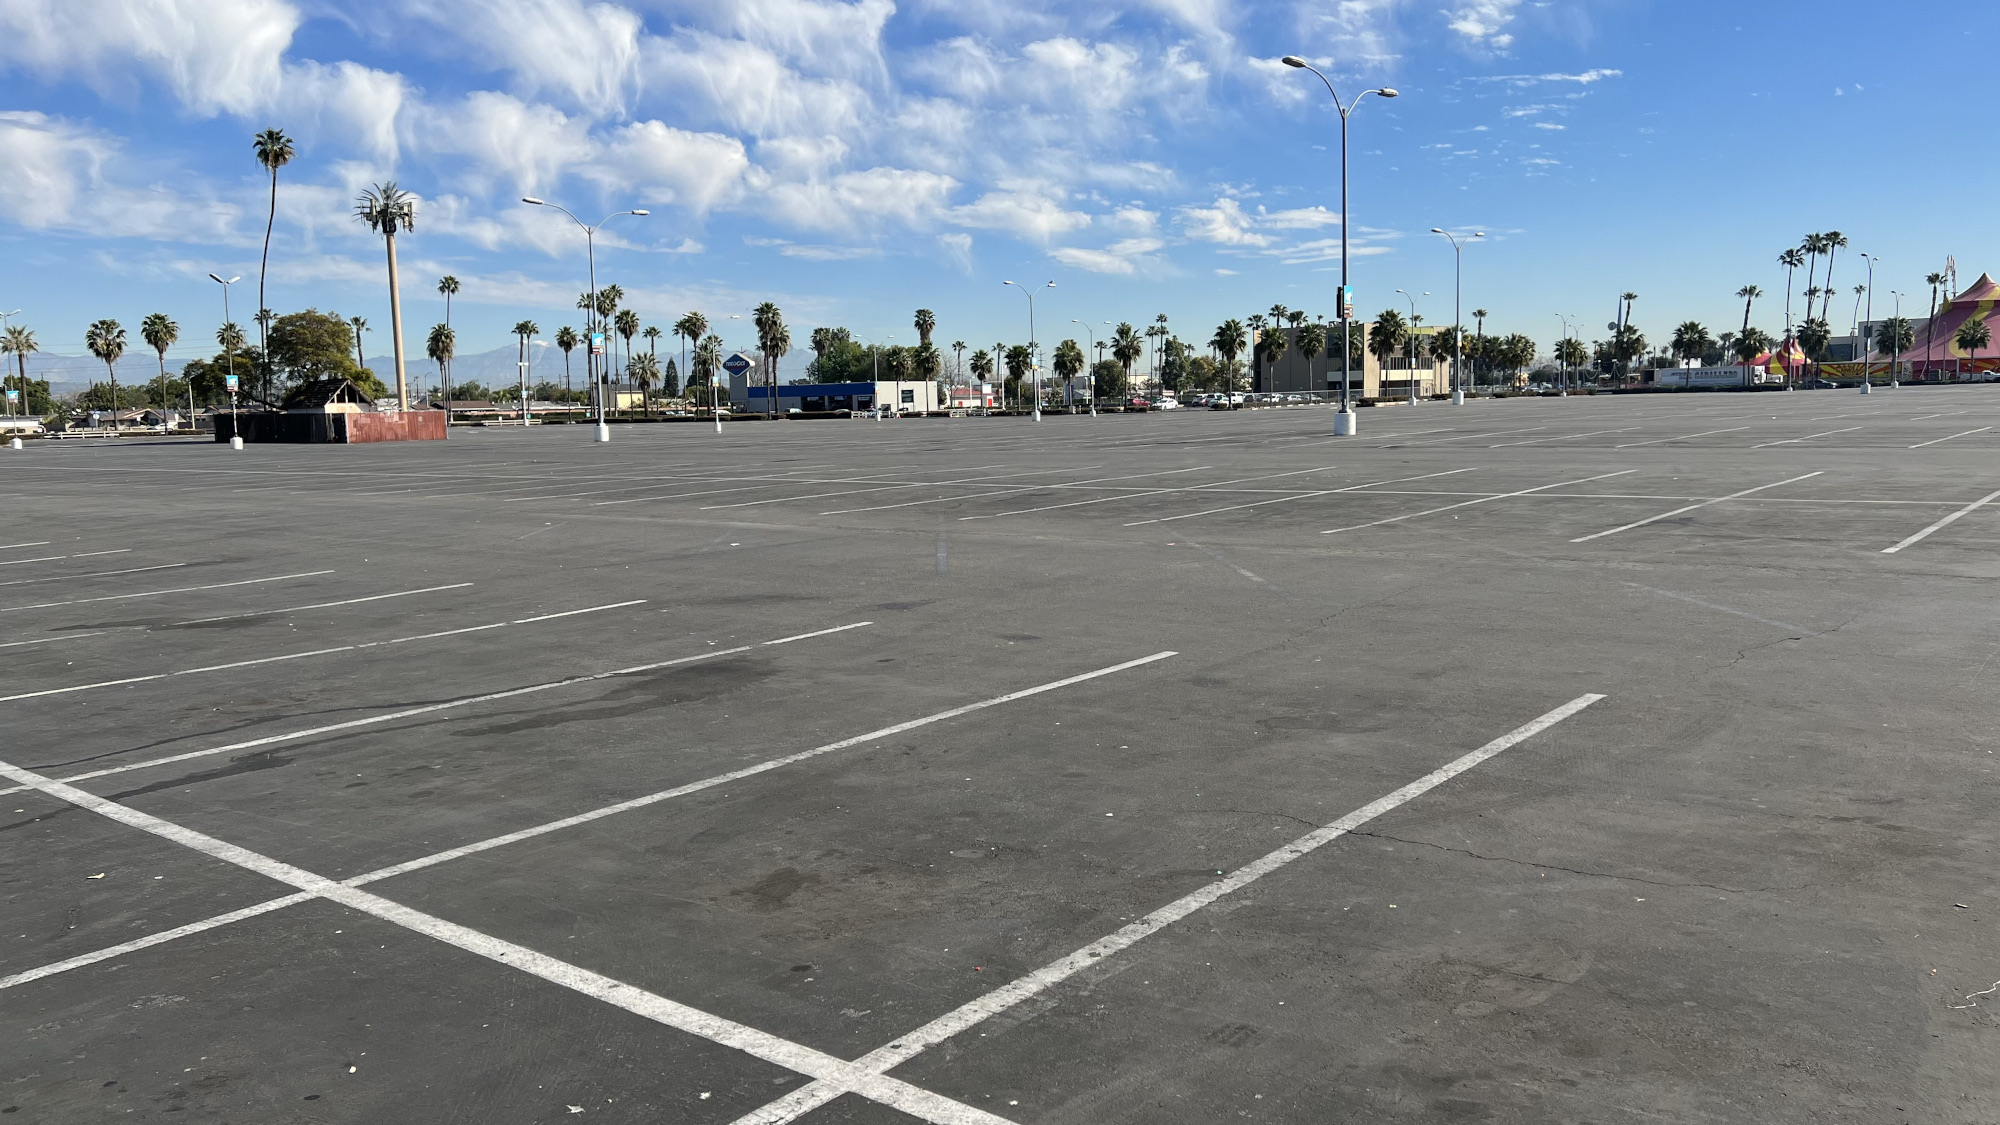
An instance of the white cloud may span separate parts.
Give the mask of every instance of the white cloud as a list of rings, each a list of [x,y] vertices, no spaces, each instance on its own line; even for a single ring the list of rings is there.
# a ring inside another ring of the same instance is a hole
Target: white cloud
[[[1339,226],[1340,216],[1323,206],[1317,205],[1309,208],[1284,210],[1270,213],[1262,217],[1264,224],[1276,229],[1286,230],[1299,229],[1316,229],[1328,226]]]
[[[971,276],[972,272],[971,252],[973,244],[971,235],[961,232],[942,233],[938,238],[939,245],[947,261],[966,276]]]
[[[1140,234],[1150,233],[1158,227],[1159,213],[1147,210],[1137,204],[1131,204],[1115,209],[1109,219],[1111,224],[1121,229]]]
[[[1514,37],[1505,30],[1512,22],[1520,0],[1470,0],[1460,7],[1447,12],[1448,26],[1473,47],[1495,51],[1505,51],[1511,44]]]
[[[300,12],[282,0],[12,0],[0,6],[0,27],[12,60],[55,80],[81,80],[105,96],[133,99],[135,72],[145,72],[166,83],[183,106],[198,115],[245,114],[270,104],[281,85],[281,58],[301,20]]]
[[[774,216],[791,225],[814,230],[855,232],[889,223],[921,226],[937,216],[958,184],[952,178],[929,172],[889,167],[877,167],[863,171],[843,173],[824,180],[769,185],[765,193],[766,204]]]
[[[1001,184],[1000,189],[986,193],[971,203],[953,208],[947,213],[947,220],[958,226],[1004,231],[1028,241],[1045,243],[1055,237],[1088,226],[1092,220],[1090,214],[1066,209],[1060,204],[1061,194],[1053,185],[1015,182]]]
[[[412,10],[456,39],[455,51],[463,62],[482,62],[503,67],[514,76],[518,88],[525,93],[554,92],[573,105],[600,117],[624,112],[637,92],[643,22],[636,12],[608,3],[585,3],[580,0],[417,0]]]
[[[881,256],[880,250],[872,247],[844,246],[817,244],[802,244],[783,239],[746,236],[743,241],[748,245],[775,249],[782,255],[806,260],[823,261],[842,261]]]
[[[1059,247],[1049,251],[1050,257],[1067,266],[1104,274],[1127,276],[1134,274],[1138,266],[1158,264],[1158,259],[1149,257],[1165,245],[1159,238],[1134,238],[1121,240],[1102,250],[1071,247]]]
[[[402,76],[343,61],[329,65],[310,61],[284,65],[281,84],[268,108],[285,121],[287,130],[305,142],[331,142],[358,153],[382,165],[393,165],[399,155],[399,122],[412,95]]]
[[[30,111],[0,112],[0,166],[8,170],[0,178],[0,216],[30,229],[70,231],[103,237],[169,238],[188,242],[228,242],[243,208],[216,198],[190,197],[161,184],[141,185],[111,179],[107,170],[129,168],[122,141],[61,119]]]
[[[1256,219],[1244,212],[1238,200],[1226,197],[1217,199],[1212,207],[1182,207],[1179,212],[1182,229],[1189,238],[1222,245],[1260,247],[1269,245],[1273,241],[1270,236],[1257,233],[1252,229]]]
[[[1560,131],[1566,129],[1564,125],[1551,122],[1535,122],[1534,127],[1539,129],[1555,131]]]
[[[712,132],[689,132],[654,120],[630,124],[613,131],[601,144],[600,155],[579,171],[605,185],[643,194],[648,201],[675,204],[697,215],[740,200],[752,168],[742,143],[734,137]]]
[[[548,105],[530,104],[505,93],[478,91],[455,103],[422,108],[411,132],[422,141],[426,155],[459,157],[468,171],[462,178],[489,193],[498,179],[512,195],[539,194],[555,184],[567,168],[588,161],[593,149],[585,124]]]

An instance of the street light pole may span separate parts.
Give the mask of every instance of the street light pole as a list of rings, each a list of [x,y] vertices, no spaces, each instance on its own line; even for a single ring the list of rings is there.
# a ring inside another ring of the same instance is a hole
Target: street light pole
[[[1895,319],[1896,331],[1892,339],[1892,360],[1889,375],[1891,388],[1899,387],[1898,368],[1900,353],[1900,334],[1902,327],[1902,323],[1900,315],[1900,299],[1902,295],[1899,291],[1892,290],[1891,294],[1895,297]]]
[[[609,219],[625,215],[644,217],[651,213],[645,209],[633,209],[610,214],[594,226],[585,224],[572,212],[558,204],[553,204],[534,197],[522,197],[522,202],[529,205],[553,207],[571,218],[586,233],[590,292],[590,308],[586,309],[591,348],[587,353],[597,406],[596,442],[609,442],[610,435],[606,417],[603,386],[598,376],[595,355],[597,312],[597,289],[594,272],[594,235]],[[447,390],[447,408],[449,399]]]
[[[1320,78],[1332,97],[1341,120],[1341,287],[1339,297],[1339,310],[1342,327],[1343,373],[1339,413],[1335,417],[1336,436],[1350,436],[1356,433],[1356,419],[1350,404],[1351,362],[1350,336],[1353,307],[1350,274],[1348,206],[1349,200],[1349,163],[1348,118],[1368,93],[1387,98],[1396,98],[1399,91],[1386,87],[1365,91],[1350,103],[1344,104],[1326,76],[1300,57],[1287,55],[1281,60],[1285,65],[1310,71]]]
[[[19,379],[20,385],[18,389],[19,407],[14,407],[10,401],[9,417],[19,417],[24,416],[28,393],[24,377]],[[18,308],[9,312],[0,313],[0,336],[4,335],[7,320],[23,311]],[[0,367],[0,388],[4,388],[6,379],[4,367]],[[192,426],[192,404],[190,410],[190,426]],[[0,360],[0,364],[4,364],[4,360]],[[0,397],[5,397],[3,393]]]
[[[1033,290],[1009,280],[1003,281],[1003,285],[1016,287],[1027,297],[1030,323],[1030,369],[1033,399],[1032,418],[1038,423],[1041,419],[1041,410],[1039,380],[1040,369],[1034,317],[1034,297],[1039,289],[1054,288],[1056,283],[1052,280]]]
[[[1872,274],[1874,264],[1879,261],[1879,257],[1864,255],[1864,259],[1867,263],[1867,276],[1866,309],[1864,324],[1872,320]],[[1864,366],[1863,377],[1860,384],[1859,393],[1864,394],[1872,393],[1872,362],[1868,360],[1864,351]]]
[[[244,447],[240,431],[236,396],[233,347],[226,347],[228,383],[231,402],[232,430],[231,443],[232,449],[239,450]],[[229,309],[229,286],[242,279],[238,276],[226,280],[211,272],[208,276],[222,286],[225,313],[224,328],[231,324]]]
[[[1097,413],[1095,397],[1095,360],[1091,360],[1092,367],[1086,372],[1090,393],[1089,403],[1091,416],[1096,417]],[[1094,331],[1089,324],[1076,318],[1072,318],[1072,323],[1076,323],[1084,327],[1091,341],[1091,353],[1097,353],[1098,346],[1094,336]]]
[[[1453,247],[1455,260],[1454,330],[1455,353],[1452,377],[1452,400],[1454,405],[1463,405],[1465,396],[1463,388],[1462,369],[1462,251],[1465,244],[1456,237],[1441,228],[1431,228],[1431,232],[1446,237]],[[1483,232],[1475,232],[1466,240],[1466,244],[1475,239],[1483,239]]]
[[[1417,402],[1415,365],[1416,351],[1416,329],[1418,317],[1416,306],[1416,298],[1406,291],[1399,288],[1395,292],[1405,296],[1409,303],[1411,311],[1411,317],[1409,327],[1409,353],[1408,404],[1413,405]],[[1423,295],[1428,296],[1427,290]]]

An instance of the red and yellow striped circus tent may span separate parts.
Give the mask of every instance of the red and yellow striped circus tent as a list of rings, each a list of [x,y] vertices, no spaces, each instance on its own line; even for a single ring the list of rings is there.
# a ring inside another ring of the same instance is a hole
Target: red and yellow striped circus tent
[[[1900,360],[1918,372],[1989,371],[2000,365],[2000,307],[2000,285],[1989,275],[1983,273],[1971,286],[1942,305],[1929,325],[1916,330],[1912,348],[1900,354]],[[1974,320],[1988,324],[1991,343],[1974,351],[1960,346],[1956,339],[1962,326]],[[1887,353],[1876,353],[1875,358],[1888,359]]]
[[[1767,374],[1784,375],[1789,371],[1795,373],[1806,367],[1808,360],[1797,340],[1788,340],[1778,348],[1761,354],[1748,365]]]

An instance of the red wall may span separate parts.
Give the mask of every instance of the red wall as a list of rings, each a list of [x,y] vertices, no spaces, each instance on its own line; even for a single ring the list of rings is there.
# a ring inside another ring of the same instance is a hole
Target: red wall
[[[447,428],[446,413],[441,410],[419,410],[403,412],[345,414],[347,443],[357,443],[445,439]]]

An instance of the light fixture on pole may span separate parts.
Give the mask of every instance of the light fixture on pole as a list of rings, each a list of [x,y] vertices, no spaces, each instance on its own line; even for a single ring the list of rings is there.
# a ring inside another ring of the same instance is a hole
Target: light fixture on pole
[[[234,371],[234,348],[224,345],[227,358],[227,372],[226,385],[230,395],[232,425],[231,450],[241,450],[243,446],[237,408],[237,377]],[[208,276],[222,286],[225,315],[224,327],[225,331],[231,324],[229,309],[229,286],[242,279],[240,275],[226,280],[211,272]]]
[[[1411,311],[1408,333],[1409,369],[1407,403],[1414,406],[1417,402],[1416,351],[1416,329],[1418,321],[1418,314],[1416,308],[1416,297],[1399,288],[1395,292],[1405,296],[1409,303]],[[1430,296],[1427,291],[1421,295]]]
[[[1899,387],[1898,370],[1903,325],[1900,313],[1900,300],[1903,294],[1892,289],[1891,294],[1895,298],[1894,329],[1892,336],[1892,358],[1889,376],[1889,384],[1892,388]]]
[[[1561,384],[1560,395],[1566,397],[1570,380],[1568,356],[1568,344],[1572,328],[1571,323],[1572,315],[1556,313],[1562,326],[1562,336],[1558,348],[1558,356]]]
[[[1463,405],[1465,396],[1461,371],[1463,357],[1462,334],[1462,250],[1464,245],[1475,239],[1483,239],[1484,232],[1474,232],[1462,244],[1459,239],[1441,228],[1433,227],[1430,232],[1445,236],[1453,245],[1455,260],[1454,327],[1455,353],[1452,376],[1452,401],[1454,405]]]
[[[27,390],[24,377],[17,392],[19,406],[15,407],[10,403],[9,415],[17,417],[24,414],[27,403]],[[4,334],[6,326],[5,322],[14,315],[18,315],[22,310],[18,308],[9,312],[0,312],[0,334]],[[5,384],[5,369],[0,367],[0,387]],[[18,436],[12,439],[12,447],[20,448],[20,440]],[[190,426],[192,426],[192,406],[190,412]]]
[[[1039,378],[1040,369],[1034,319],[1034,297],[1039,289],[1054,288],[1056,284],[1053,280],[1047,282],[1044,286],[1031,289],[1010,280],[1003,281],[1003,285],[1016,287],[1028,298],[1030,325],[1029,361],[1033,399],[1032,419],[1036,421],[1041,421],[1041,408]]]
[[[1395,98],[1399,94],[1395,89],[1386,87],[1365,91],[1350,103],[1343,103],[1325,75],[1299,57],[1287,55],[1281,61],[1287,66],[1308,70],[1320,77],[1331,95],[1341,120],[1341,283],[1339,295],[1339,310],[1342,327],[1343,370],[1339,413],[1335,420],[1335,435],[1348,436],[1357,433],[1356,418],[1350,403],[1351,355],[1350,335],[1354,303],[1350,284],[1348,204],[1348,123],[1351,113],[1359,106],[1361,99],[1371,93],[1384,98]]]
[[[1097,413],[1095,395],[1095,367],[1096,359],[1092,359],[1086,376],[1090,392],[1089,404],[1091,416],[1096,417]],[[1091,353],[1096,355],[1098,347],[1092,327],[1087,323],[1076,318],[1072,318],[1072,323],[1076,323],[1084,327],[1091,341]]]
[[[1862,255],[1867,265],[1866,300],[1864,326],[1872,321],[1872,280],[1873,266],[1880,259],[1874,256]],[[1864,350],[1864,368],[1858,393],[1865,394],[1872,393],[1872,362],[1867,357]]]
[[[595,356],[600,334],[596,331],[597,311],[597,289],[594,272],[594,235],[609,219],[625,215],[644,217],[651,213],[645,209],[631,209],[610,214],[594,226],[585,224],[566,208],[534,197],[522,197],[521,201],[529,205],[553,207],[571,218],[586,234],[590,285],[590,308],[586,310],[590,336],[587,362],[591,365],[593,390],[597,403],[596,442],[609,442],[610,436],[605,410],[605,393],[596,370]]]

